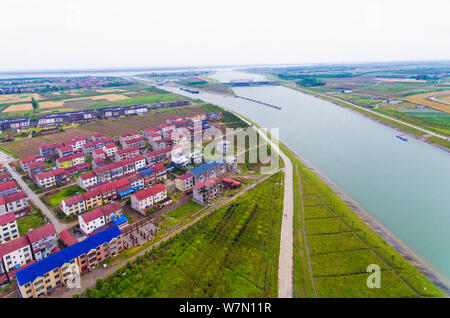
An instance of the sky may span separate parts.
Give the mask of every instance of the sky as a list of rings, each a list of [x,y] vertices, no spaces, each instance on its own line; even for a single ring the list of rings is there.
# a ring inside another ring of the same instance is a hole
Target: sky
[[[186,66],[287,64],[429,60],[450,60],[450,0],[405,1],[351,0],[329,1],[276,0],[272,1],[236,0],[219,1],[209,0],[169,0],[165,1],[113,0],[0,0],[0,71],[126,68]]]

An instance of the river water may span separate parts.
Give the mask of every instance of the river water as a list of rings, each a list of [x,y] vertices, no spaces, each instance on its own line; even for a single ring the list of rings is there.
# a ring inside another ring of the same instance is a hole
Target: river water
[[[251,98],[282,107],[282,111],[241,99],[206,93],[190,94],[172,87],[166,88],[180,94],[229,108],[251,119],[266,128],[280,128],[280,139],[321,171],[355,200],[379,222],[444,276],[447,283],[450,278],[450,154],[411,137],[407,143],[395,137],[396,131],[349,110],[300,92],[280,86],[266,86],[264,87],[238,87],[233,89],[237,95]],[[261,75],[248,74],[237,71],[222,71],[210,76],[224,83],[233,79],[262,79]]]

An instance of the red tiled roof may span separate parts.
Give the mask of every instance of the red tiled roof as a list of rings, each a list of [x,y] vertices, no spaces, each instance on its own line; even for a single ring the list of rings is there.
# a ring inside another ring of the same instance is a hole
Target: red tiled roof
[[[206,186],[206,187],[210,187],[215,185],[219,179],[216,177],[212,177],[208,179],[199,183],[198,183],[193,187],[196,189],[200,189]]]
[[[21,237],[17,238],[2,245],[0,245],[0,257],[4,257],[3,256],[11,253],[12,252],[29,245],[28,239],[26,235]]]
[[[96,177],[95,173],[91,171],[92,172],[85,173],[81,175],[80,176],[82,180],[85,180]]]
[[[100,207],[97,208],[91,211],[85,213],[81,215],[81,217],[85,223],[88,223],[104,216],[102,211]]]
[[[65,230],[59,233],[59,237],[61,240],[66,246],[70,246],[79,242],[66,230]]]
[[[54,148],[55,146],[54,144],[46,143],[39,145],[40,150],[41,149]]]
[[[160,134],[156,133],[151,133],[150,136],[153,137],[161,137]]]
[[[164,185],[160,184],[157,184],[152,187],[147,189],[145,189],[134,194],[134,195],[139,201],[143,200],[147,198],[163,191],[167,189],[166,188]]]
[[[73,151],[73,147],[69,146],[66,146],[59,148],[61,150],[61,152],[72,151]]]
[[[130,185],[130,182],[126,177],[113,182],[114,185],[116,189],[119,188],[129,185]]]
[[[105,183],[107,184],[103,184],[98,187],[98,188],[103,195],[106,192],[113,191],[111,190],[116,190],[116,188],[113,183]]]
[[[110,144],[106,144],[104,147],[108,149],[116,148],[118,146],[114,143],[108,143]]]
[[[4,225],[14,221],[16,220],[15,216],[16,215],[12,212],[1,215],[0,216],[0,225]]]
[[[29,169],[30,168],[33,168],[39,166],[44,165],[44,162],[42,161],[36,161],[32,162],[27,165]]]
[[[27,157],[20,159],[21,163],[25,163],[24,164],[26,163],[33,162],[37,160],[35,156],[30,156],[32,157]]]
[[[145,155],[149,158],[165,153],[172,151],[170,147],[166,147],[164,148],[155,150],[151,152],[146,153]]]
[[[177,179],[181,180],[185,180],[193,177],[193,175],[189,173],[186,173],[184,174]]]
[[[136,137],[138,138],[134,138],[127,140],[125,140],[126,145],[127,144],[130,144],[142,141],[144,141],[144,138],[142,137]]]
[[[104,162],[106,162],[106,161],[105,159],[101,157],[98,157],[93,160],[96,164]]]
[[[26,233],[27,236],[31,244],[32,243],[39,241],[52,235],[56,234],[56,231],[53,224],[49,223],[32,231]]]
[[[95,149],[94,152],[96,154],[101,154],[105,152],[101,149]]]
[[[14,181],[10,181],[0,184],[0,191],[1,191],[15,187],[16,187],[16,182]]]
[[[23,192],[17,192],[3,197],[4,203],[5,204],[16,201],[21,199],[26,198],[26,194]]]
[[[65,199],[61,202],[64,202],[66,206],[70,206],[80,202],[84,202],[84,200],[83,196],[79,194],[80,195],[76,195]]]
[[[151,167],[156,173],[159,172],[167,170],[165,169],[167,168],[163,165],[161,164],[154,164],[156,165],[152,165]]]
[[[118,155],[124,154],[127,153],[139,151],[139,148],[135,146],[128,148],[117,151]]]
[[[115,201],[114,202],[101,206],[100,208],[104,215],[106,216],[116,212],[117,211],[122,209],[122,205],[119,202]]]
[[[81,194],[81,196],[85,199],[83,200],[87,200],[98,196],[102,194],[101,193],[99,189],[94,189],[92,190],[91,190]]]

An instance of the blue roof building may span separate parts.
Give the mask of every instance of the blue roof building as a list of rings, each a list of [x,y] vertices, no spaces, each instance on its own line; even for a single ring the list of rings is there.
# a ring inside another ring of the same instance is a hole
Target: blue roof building
[[[21,287],[36,280],[36,278],[41,277],[45,274],[68,263],[82,255],[87,254],[91,251],[96,249],[105,243],[108,243],[122,234],[117,225],[114,225],[100,232],[93,235],[80,242],[70,246],[64,249],[22,269],[15,273],[16,276],[20,294],[24,297],[30,297],[27,295],[23,295],[22,292]]]

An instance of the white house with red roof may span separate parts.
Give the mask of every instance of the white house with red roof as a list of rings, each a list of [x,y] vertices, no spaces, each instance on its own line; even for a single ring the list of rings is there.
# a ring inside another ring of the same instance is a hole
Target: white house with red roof
[[[112,203],[104,205],[93,210],[82,214],[78,216],[80,230],[81,229],[86,236],[111,222],[114,218],[122,216],[122,205],[118,202],[112,202]]]
[[[101,149],[105,152],[105,153],[108,158],[114,158],[115,153],[118,151],[117,145],[114,143],[110,143],[106,145]]]
[[[143,137],[139,136],[139,137],[128,139],[121,142],[122,147],[125,149],[133,147],[141,148],[145,147],[145,141]]]
[[[80,175],[78,179],[78,185],[82,188],[86,190],[91,187],[95,186],[97,183],[97,177],[95,173],[91,171]]]
[[[3,267],[6,272],[9,272],[27,264],[33,261],[33,256],[30,244],[26,236],[22,236],[6,243],[0,246],[0,257],[3,263]]]
[[[28,169],[28,164],[37,161],[44,161],[44,157],[40,156],[30,156],[32,157],[21,158],[20,161],[20,165],[21,169],[25,171],[26,170]]]
[[[106,153],[102,150],[104,149],[95,149],[92,153],[93,160],[94,159],[99,158],[106,159]]]
[[[0,215],[0,244],[3,244],[7,242],[15,239],[19,237],[18,227],[14,213],[7,213],[3,215]]]
[[[119,150],[114,153],[114,161],[118,162],[119,161],[133,157],[139,155],[139,148],[136,146],[132,147],[130,147],[125,149]]]
[[[58,155],[60,158],[63,157],[67,156],[72,155],[74,154],[74,150],[72,146],[64,146],[58,149]]]
[[[120,144],[124,144],[122,143],[126,140],[134,139],[142,136],[140,134],[138,131],[131,131],[131,132],[123,134],[124,135],[119,136],[119,140]]]
[[[178,190],[182,192],[183,192],[192,188],[194,184],[194,177],[193,175],[189,173],[186,173],[176,179],[175,181],[175,185]]]
[[[82,145],[87,143],[87,139],[83,137],[76,137],[72,139],[73,144],[72,146],[74,151],[78,151],[82,149]]]
[[[79,214],[84,212],[86,211],[86,207],[85,203],[84,198],[82,195],[79,194],[63,200],[60,205],[61,210],[67,215],[75,214]]]
[[[212,177],[204,181],[198,183],[193,186],[193,201],[197,202],[201,204],[204,204],[209,202],[215,198],[220,196],[222,192],[222,185],[220,181],[217,177]]]
[[[48,224],[33,230],[26,233],[26,235],[29,241],[34,255],[34,260],[38,261],[52,254],[58,246],[57,242],[58,240],[57,234],[53,224],[49,222]]]
[[[183,117],[179,116],[174,116],[176,117],[170,117],[166,119],[166,122],[167,124],[179,122],[183,120]]]
[[[17,212],[26,208],[27,208],[27,198],[25,193],[23,192],[18,192],[2,197],[0,197],[0,215],[2,215],[8,212]]]
[[[131,196],[131,204],[132,208],[138,211],[142,214],[145,214],[145,211],[157,204],[159,202],[163,200],[167,197],[167,190],[165,186],[161,184],[157,184],[150,188],[145,189],[136,193]]]

